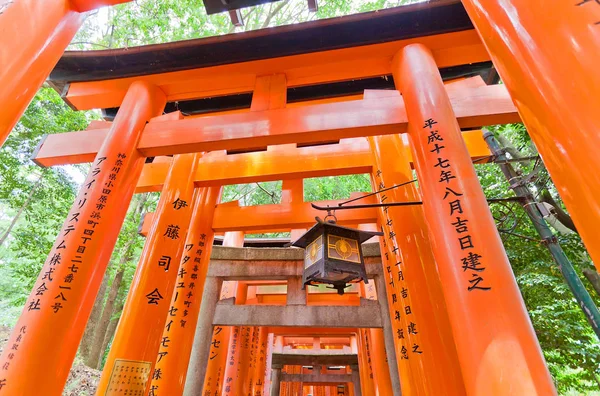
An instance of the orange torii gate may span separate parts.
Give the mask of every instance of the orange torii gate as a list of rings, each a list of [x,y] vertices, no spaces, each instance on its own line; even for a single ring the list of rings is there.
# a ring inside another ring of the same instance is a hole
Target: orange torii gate
[[[478,132],[470,131],[491,124],[525,121],[593,258],[600,257],[593,239],[600,210],[597,205],[598,175],[574,171],[596,165],[598,148],[592,132],[598,123],[597,33],[600,8],[593,0],[557,6],[539,16],[540,1],[510,0],[503,9],[493,1],[445,0],[359,15],[231,36],[141,48],[133,54],[122,50],[64,55],[49,80],[74,109],[103,108],[108,122],[93,122],[88,130],[47,136],[33,157],[40,166],[92,162],[91,168],[0,359],[0,395],[60,394],[133,193],[162,190],[160,207],[148,227],[148,240],[103,377],[99,394],[112,395],[123,389],[139,395],[158,394],[155,366],[170,346],[169,316],[176,316],[176,309],[201,309],[192,287],[184,285],[189,297],[179,306],[177,278],[186,271],[200,282],[209,260],[197,231],[210,224],[213,232],[287,230],[306,229],[314,212],[297,200],[251,208],[217,203],[218,187],[226,184],[273,180],[290,180],[330,175],[370,173],[375,191],[412,179],[411,164],[418,176],[420,186],[378,195],[378,203],[422,199],[423,207],[354,210],[339,217],[349,224],[379,223],[385,233],[381,244],[389,318],[395,337],[384,340],[387,355],[394,356],[404,394],[554,394],[554,388],[471,163],[489,155]],[[16,32],[27,29],[18,42],[9,34],[1,37],[4,68],[0,77],[5,95],[0,134],[2,142],[80,25],[82,11],[126,1],[74,0],[16,0],[0,6],[0,27]],[[369,371],[364,355],[372,352],[373,332],[355,331],[360,366]],[[182,393],[187,366],[178,364],[170,376]],[[183,337],[177,357],[191,354],[189,331],[177,333]],[[115,375],[136,370],[136,384],[121,384]],[[257,377],[258,365],[243,368],[243,380]],[[241,284],[240,300],[252,301],[250,286]],[[245,339],[266,339],[257,326]],[[260,341],[246,351],[269,354]],[[496,84],[492,59],[506,85]],[[361,388],[372,395],[378,380]],[[188,243],[185,236],[190,223],[195,231]],[[152,62],[157,53],[168,61]],[[200,265],[185,267],[190,259]],[[557,48],[564,56],[556,61]]]

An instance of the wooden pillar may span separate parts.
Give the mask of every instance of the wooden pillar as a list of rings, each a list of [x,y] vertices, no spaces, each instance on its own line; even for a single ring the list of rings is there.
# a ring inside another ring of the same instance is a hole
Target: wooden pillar
[[[438,266],[462,373],[467,393],[493,395],[507,394],[550,395],[556,392],[500,239],[466,147],[436,64],[429,50],[420,44],[406,46],[395,58],[393,70],[395,84],[402,93],[408,117],[408,128],[422,195],[424,212],[435,259]]]
[[[264,393],[265,395],[270,394],[271,386],[271,373],[272,359],[272,355],[274,348],[275,341],[275,337],[273,333],[268,333],[267,340],[266,359],[265,370],[265,374],[264,376],[265,380]]]
[[[358,396],[362,396],[362,392],[361,379],[359,371],[359,366],[357,365],[350,365],[352,380],[351,386],[349,387],[350,391],[350,395]]]
[[[169,343],[161,344],[153,374],[150,391],[154,396],[163,395],[182,395],[186,378],[202,297],[212,249],[214,234],[212,227],[214,211],[220,195],[220,187],[205,187],[197,190],[194,198],[193,213],[184,248],[183,256],[181,260],[171,302],[171,306],[162,335],[162,340],[169,339]]]
[[[3,391],[8,394],[20,395],[37,394],[41,388],[49,395],[60,394],[66,381],[81,338],[126,213],[144,162],[136,149],[136,144],[147,121],[161,112],[165,104],[165,96],[160,90],[145,83],[135,82],[130,87],[110,130],[72,207],[9,339],[0,361],[0,381],[4,381]]]
[[[367,345],[367,353],[371,380],[374,384],[374,391],[376,395],[394,395],[394,390],[391,383],[390,369],[388,362],[384,338],[383,329],[371,328],[369,329],[360,329],[365,331],[365,345]],[[370,300],[377,300],[377,294],[376,287],[377,280],[367,285],[360,283],[360,296]],[[358,226],[362,230],[377,231],[376,224],[367,224]],[[393,369],[397,370],[394,355],[394,365]],[[387,315],[386,311],[383,315]],[[394,349],[391,349],[392,354]]]
[[[0,146],[2,145],[39,88],[44,82],[85,19],[83,12],[105,5],[116,4],[118,0],[49,0],[45,1],[33,0],[13,0],[0,2],[0,31],[5,32],[0,38],[0,65],[0,96],[3,100],[0,115]],[[131,0],[120,0],[124,2]]]
[[[208,391],[212,395],[220,395],[223,383],[222,379],[227,357],[227,345],[229,341],[230,327],[212,325],[216,305],[226,289],[225,284],[220,278],[209,277],[206,280],[199,317],[194,336],[194,344],[186,378],[184,390],[184,395],[189,396],[204,394]]]
[[[258,327],[258,333],[257,346],[255,350],[255,358],[256,362],[254,365],[252,391],[252,395],[259,396],[263,396],[265,389],[265,376],[267,360],[267,355],[268,329],[264,327]]]
[[[304,201],[303,179],[288,179],[282,181],[282,188],[281,203],[300,203]],[[295,241],[307,231],[307,229],[291,229],[290,241]]]
[[[148,392],[158,351],[161,345],[169,349],[171,338],[162,336],[166,316],[172,318],[176,310],[170,303],[176,281],[183,278],[183,271],[178,271],[184,248],[187,230],[190,223],[194,190],[193,178],[199,157],[198,153],[175,156],[166,179],[157,208],[154,222],[148,234],[111,348],[107,358],[98,388],[98,394],[117,395],[127,391],[132,392],[139,391]],[[131,381],[123,384],[124,372],[138,370],[144,371],[143,382]],[[184,293],[175,292],[175,297],[185,299]]]
[[[597,137],[600,114],[597,110],[600,106],[600,75],[597,70],[600,59],[600,43],[598,39],[600,24],[600,2],[592,0],[583,0],[552,3],[551,9],[545,9],[547,2],[540,0],[508,0],[500,3],[494,0],[462,0],[464,5],[489,53],[521,116],[595,264],[600,270],[600,244],[597,237],[597,226],[600,221],[600,173],[586,170],[599,168],[600,142]]]
[[[381,226],[385,235],[381,239],[382,258],[388,291],[387,295],[395,341],[395,350],[403,394],[435,394],[448,393],[460,395],[465,392],[445,305],[438,274],[426,233],[427,228],[421,206],[383,207],[379,212]],[[380,190],[413,180],[406,149],[399,134],[368,138],[374,157],[374,172],[372,176],[374,188]],[[414,187],[410,184],[379,193],[379,202],[407,202],[421,200]]]
[[[280,396],[281,386],[281,366],[273,366],[271,372],[271,389],[270,396]]]
[[[223,387],[220,395],[227,396],[233,396],[239,394],[242,388],[242,383],[240,373],[241,368],[240,363],[241,353],[243,345],[243,339],[245,332],[243,327],[230,327],[230,334],[228,342],[227,355],[227,359],[224,371]],[[247,292],[247,285],[241,282],[230,282],[230,286],[235,295],[235,305],[245,304]],[[232,247],[243,247],[244,239],[244,232],[225,232],[224,245]]]
[[[359,369],[362,390],[362,394],[366,396],[375,396],[375,387],[369,338],[368,329],[358,329],[357,339],[358,341],[358,354],[360,371]]]
[[[372,328],[368,330],[371,342],[372,370],[376,387],[376,393],[381,396],[386,395],[391,395],[394,393],[391,381],[390,373],[386,357],[386,353],[383,330],[381,329]]]

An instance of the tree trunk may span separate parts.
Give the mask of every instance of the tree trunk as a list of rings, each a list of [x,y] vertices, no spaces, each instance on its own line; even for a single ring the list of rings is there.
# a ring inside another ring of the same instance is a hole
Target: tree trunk
[[[116,306],[113,312],[113,317],[110,322],[106,330],[105,336],[101,348],[101,352],[98,358],[97,364],[97,368],[100,369],[102,368],[102,362],[104,354],[115,334],[118,323],[120,319],[120,315],[115,317],[114,317],[117,313],[121,312],[124,306],[124,300]]]
[[[121,265],[114,278],[101,316],[96,325],[96,329],[94,333],[93,343],[89,352],[85,359],[86,365],[93,368],[98,368],[97,364],[100,356],[103,352],[102,347],[103,342],[114,308],[117,297],[123,278],[124,272],[124,265]],[[125,259],[125,254],[122,260]]]
[[[578,234],[578,232],[572,219],[568,213],[564,211],[554,199],[548,190],[545,184],[541,183],[540,179],[535,184],[540,192],[540,200],[553,206],[555,210],[556,219],[566,227]],[[518,159],[522,158],[522,155],[518,149],[514,147],[508,139],[502,135],[500,133],[497,138],[501,145],[514,159]],[[541,169],[545,169],[545,165],[541,162],[540,165]]]
[[[593,269],[587,268],[583,270],[584,275],[592,285],[597,294],[600,296],[600,274],[596,271]]]
[[[30,191],[24,203],[22,204],[17,213],[12,220],[7,230],[3,234],[0,238],[0,245],[1,247],[12,231],[18,220],[27,206],[28,206],[32,199],[35,192],[41,183],[42,179],[42,175],[41,174],[35,184]]]
[[[88,354],[84,357],[86,365],[93,368],[97,368],[104,352],[103,344],[114,310],[119,290],[122,283],[126,265],[133,257],[136,236],[134,230],[134,234],[124,236],[128,238],[127,242],[123,248],[123,253],[119,262],[118,269],[113,280],[102,314],[96,324],[91,346]],[[128,217],[127,221],[138,221],[148,199],[148,194],[142,194],[134,197],[137,201],[133,210]]]
[[[97,295],[89,318],[79,347],[80,353],[83,359],[87,359],[94,341],[95,331],[101,316],[109,276],[107,271],[104,276],[99,290]]]
[[[575,225],[572,219],[559,205],[554,199],[548,190],[541,190],[540,197],[541,201],[545,202],[553,206],[556,213],[555,212],[556,219],[566,227],[573,231],[573,232],[578,233]]]

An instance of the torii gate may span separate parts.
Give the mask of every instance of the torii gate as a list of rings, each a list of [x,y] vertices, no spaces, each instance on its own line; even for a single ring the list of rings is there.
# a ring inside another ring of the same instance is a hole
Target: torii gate
[[[345,214],[348,224],[379,223],[385,233],[381,243],[387,299],[402,390],[408,394],[551,394],[555,391],[471,162],[486,155],[475,131],[461,134],[461,130],[524,120],[593,258],[600,258],[600,247],[592,242],[600,210],[596,202],[600,186],[599,176],[582,172],[598,162],[598,144],[593,133],[598,122],[598,30],[600,6],[592,1],[559,4],[539,15],[542,1],[477,2],[448,0],[219,38],[156,46],[129,54],[120,49],[103,54],[66,54],[55,68],[50,80],[75,109],[103,108],[112,124],[92,124],[90,130],[47,136],[34,158],[41,166],[92,161],[92,169],[72,208],[0,360],[0,395],[60,394],[133,192],[162,189],[161,197],[97,394],[113,394],[109,384],[117,370],[137,370],[139,394],[154,392],[150,374],[166,355],[162,348],[176,348],[190,356],[192,325],[171,339],[169,317],[200,305],[188,283],[203,284],[213,231],[265,230],[265,214],[283,230],[306,228],[311,212],[300,200],[299,178],[370,172],[375,190],[412,180],[411,159],[419,180],[419,189],[408,187],[377,195],[379,203],[423,200],[423,206],[356,211]],[[4,138],[81,23],[81,11],[125,1],[18,0],[0,5],[0,25],[10,32],[2,36],[2,50],[3,133]],[[239,208],[216,205],[222,184],[282,179],[291,185],[289,198],[278,207]],[[480,78],[464,79],[445,85],[442,81],[489,70],[492,59],[506,85],[488,85]],[[181,391],[188,364],[174,365],[168,387]],[[173,160],[147,164],[145,158],[174,155]],[[229,235],[229,246],[240,246],[240,232]],[[237,285],[240,302],[247,294],[242,283]],[[24,29],[28,29],[17,42],[10,33]],[[178,287],[182,282],[189,298],[180,298]],[[199,265],[189,270],[188,260]]]

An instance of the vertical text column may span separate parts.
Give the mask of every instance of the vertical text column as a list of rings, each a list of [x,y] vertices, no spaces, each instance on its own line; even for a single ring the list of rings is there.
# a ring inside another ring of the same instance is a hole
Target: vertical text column
[[[147,392],[159,348],[170,343],[170,337],[161,337],[167,314],[172,315],[174,311],[170,304],[176,280],[179,275],[178,270],[184,248],[184,243],[192,212],[192,202],[194,190],[193,182],[199,154],[184,154],[175,156],[166,179],[157,208],[154,221],[148,234],[111,348],[109,352],[98,388],[97,394],[115,395],[127,392],[134,394],[138,391]],[[176,298],[186,298],[183,292]]]
[[[129,88],[113,124],[70,211],[19,318],[0,360],[0,392],[17,395],[36,394],[41,388],[49,395],[60,394],[65,383],[78,346],[126,213],[136,184],[144,164],[144,158],[137,152],[136,145],[145,125],[152,117],[161,113],[165,103],[165,96],[157,87],[135,81]]]
[[[426,233],[426,227],[421,206],[414,205],[405,207],[383,206],[379,212],[381,228],[385,235],[381,238],[383,266],[388,288],[388,299],[396,345],[396,354],[403,392],[418,394],[438,394],[447,392],[457,395],[464,394],[458,360],[450,328],[439,278]],[[380,191],[379,200],[383,204],[391,202],[414,202],[420,199],[412,183],[413,178],[407,150],[400,135],[369,137],[374,163],[374,172],[372,177],[375,190]]]
[[[161,394],[174,396],[183,394],[184,386],[204,289],[205,282],[208,270],[214,237],[212,226],[214,211],[220,195],[221,187],[204,187],[196,190],[192,218],[186,240],[183,254],[179,268],[171,302],[171,307],[164,327],[162,339],[169,339],[168,343],[161,344],[152,378],[150,393],[156,395]]]
[[[466,389],[468,394],[536,394],[545,395],[554,394],[555,390],[505,252],[489,209],[437,67],[429,50],[420,44],[406,46],[395,58],[393,70],[395,84],[403,96],[409,123],[408,127],[423,200],[423,206],[434,255],[437,262]]]
[[[47,395],[61,394],[108,263],[144,163],[144,158],[137,152],[136,145],[145,125],[152,117],[161,114],[165,104],[165,95],[154,86],[135,81],[130,87],[106,138],[76,199],[37,280],[0,360],[0,392],[17,395],[36,394],[42,388]]]

